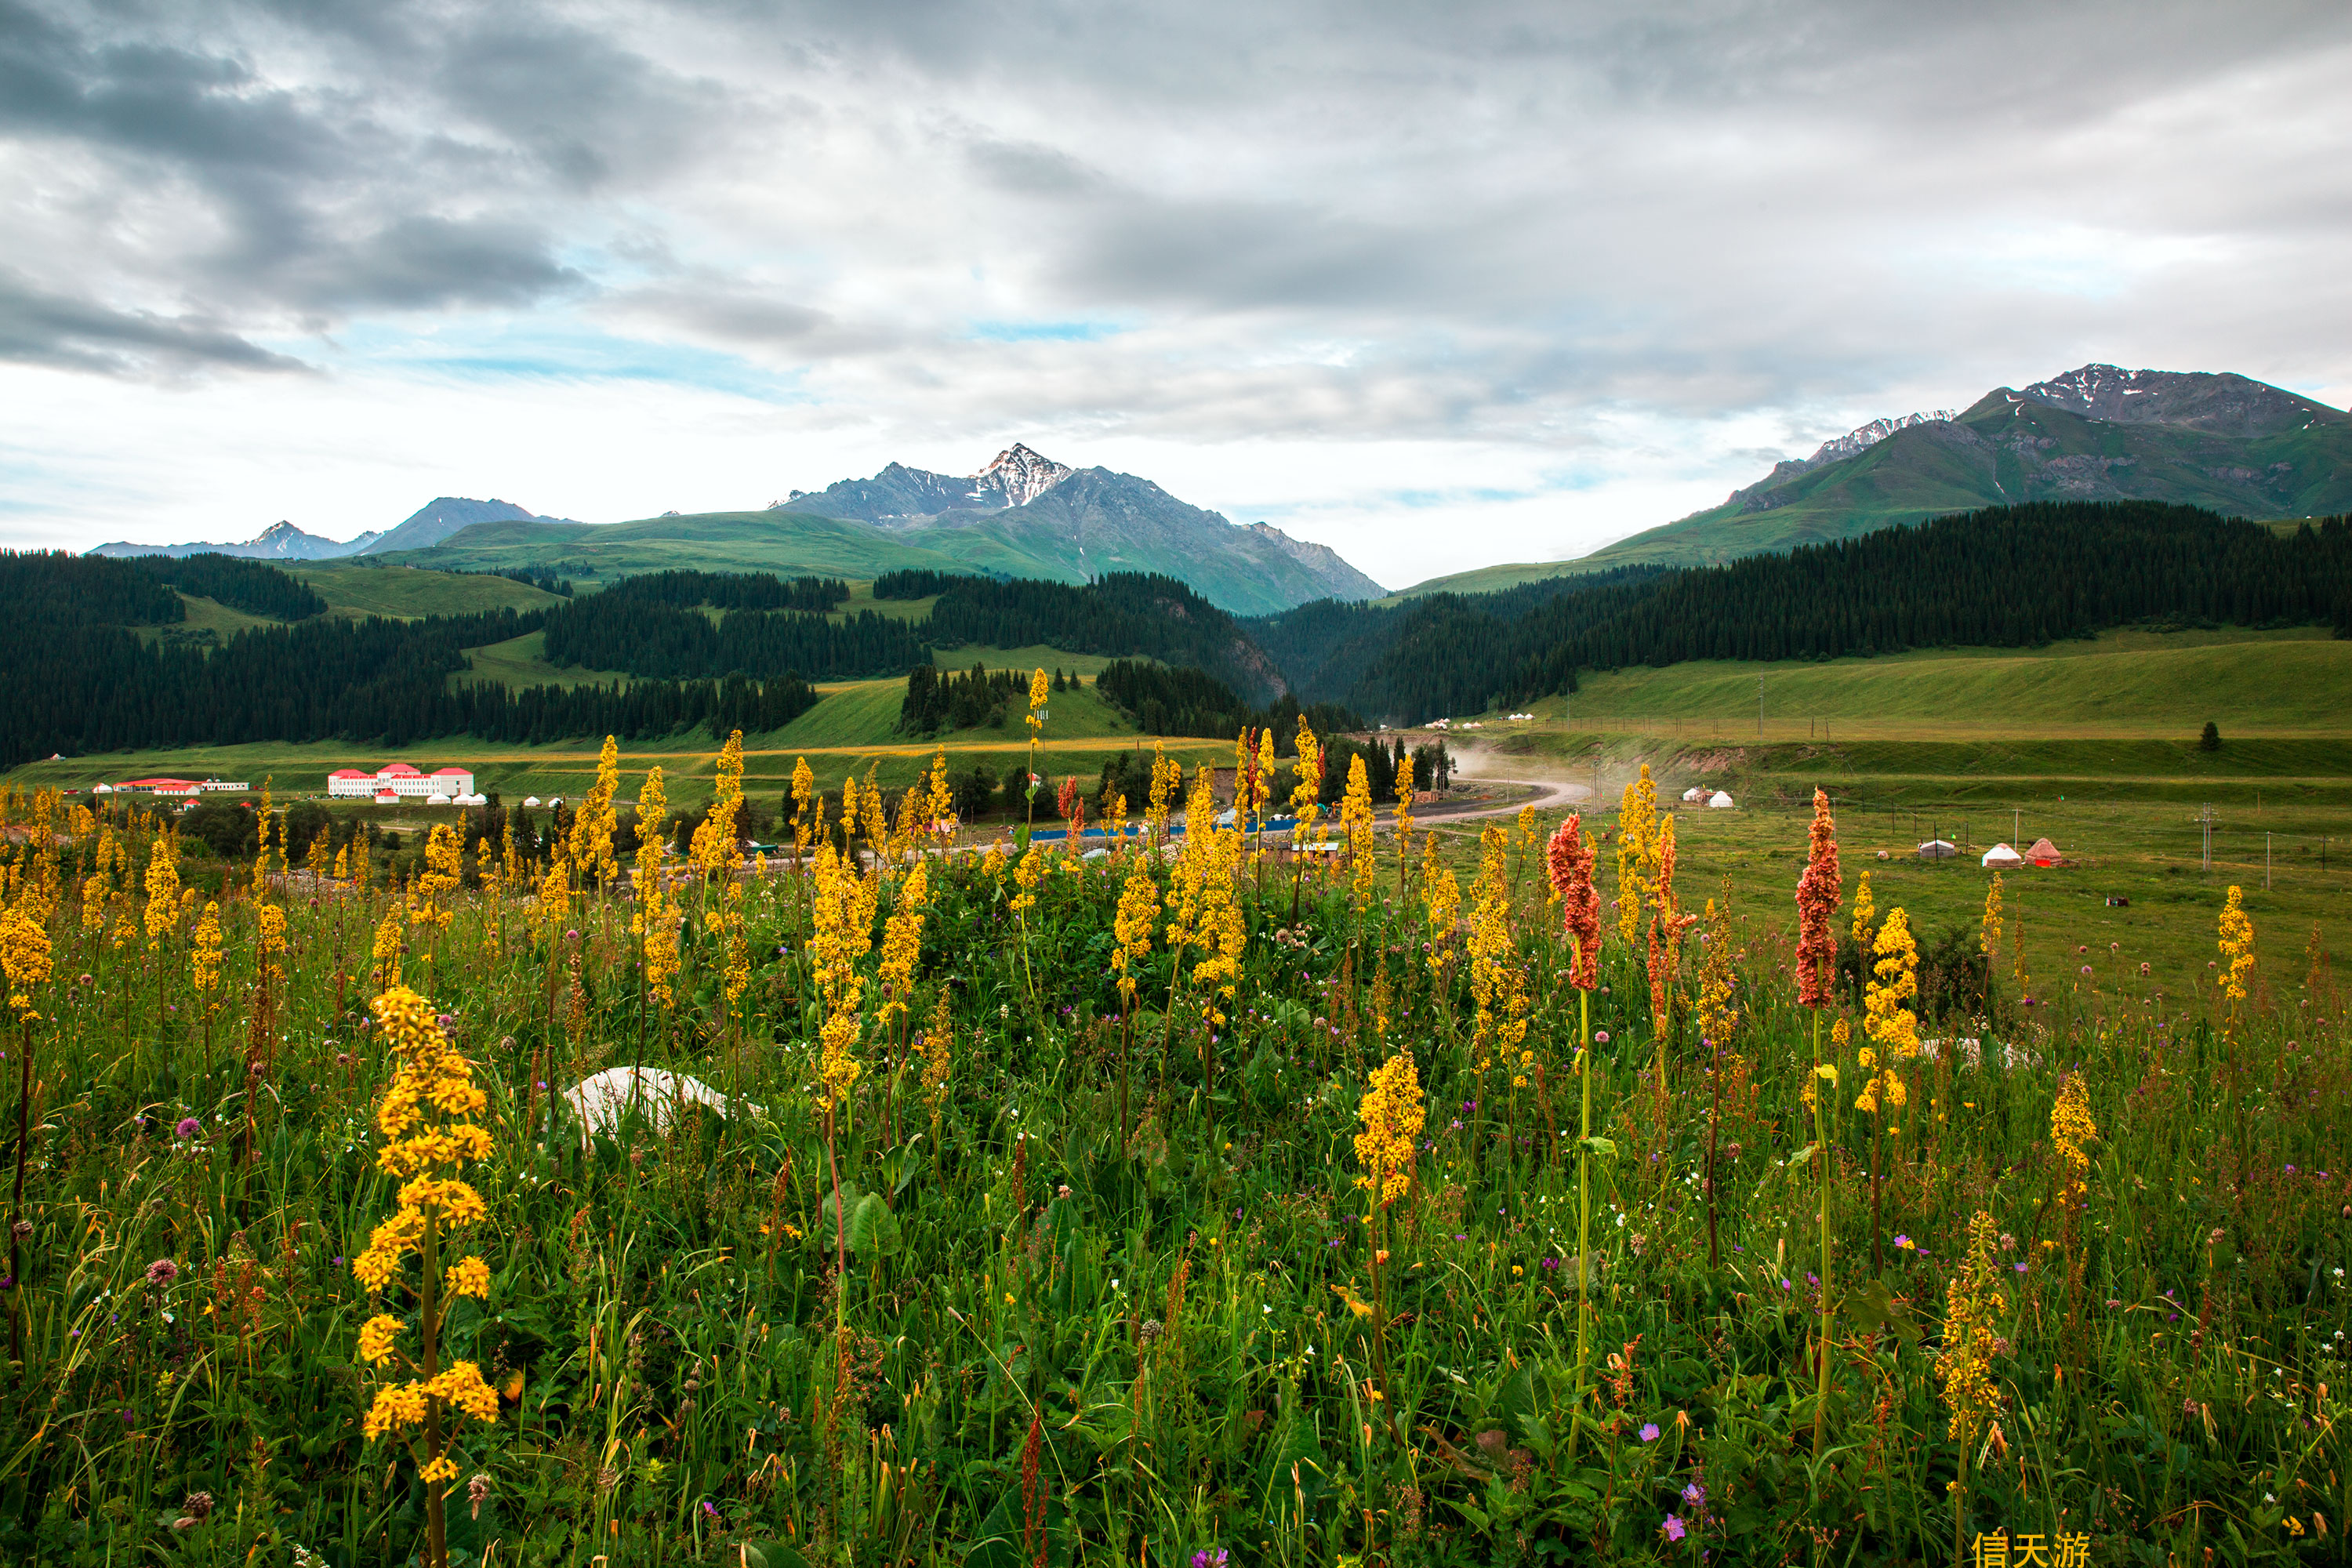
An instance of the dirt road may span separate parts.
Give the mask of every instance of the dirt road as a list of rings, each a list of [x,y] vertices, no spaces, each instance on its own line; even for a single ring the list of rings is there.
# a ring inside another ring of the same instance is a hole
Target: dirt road
[[[1499,804],[1452,811],[1433,810],[1418,819],[1435,829],[1451,824],[1500,815],[1514,815],[1531,803],[1540,811],[1571,805],[1593,797],[1591,782],[1571,778],[1565,770],[1547,768],[1538,760],[1522,757],[1504,757],[1477,744],[1464,746],[1449,739],[1447,746],[1454,760],[1453,778],[1480,784],[1521,785],[1538,792],[1532,796]]]

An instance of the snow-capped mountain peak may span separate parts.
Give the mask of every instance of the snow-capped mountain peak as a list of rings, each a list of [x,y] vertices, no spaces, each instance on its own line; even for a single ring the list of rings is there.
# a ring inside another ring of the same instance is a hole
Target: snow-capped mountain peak
[[[977,488],[1000,489],[1007,506],[1024,506],[1075,473],[1073,468],[1047,458],[1024,444],[1016,443],[971,477]]]
[[[2122,395],[2146,395],[2151,388],[2139,384],[2144,374],[2152,381],[2162,373],[2128,370],[2110,363],[2094,363],[2026,387],[2023,395],[2043,404],[2089,414],[2105,401]]]
[[[1879,418],[1823,444],[1805,464],[1808,468],[1856,454],[1903,429],[1923,424],[1951,420],[1958,417],[1958,410],[1937,410]]]

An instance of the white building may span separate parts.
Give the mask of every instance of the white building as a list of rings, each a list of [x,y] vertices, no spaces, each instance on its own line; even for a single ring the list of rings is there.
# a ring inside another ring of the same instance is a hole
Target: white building
[[[408,763],[391,763],[371,773],[352,767],[337,770],[327,778],[330,797],[394,800],[405,797],[441,797],[446,801],[474,795],[474,781],[471,772],[457,767],[444,767],[428,775]]]

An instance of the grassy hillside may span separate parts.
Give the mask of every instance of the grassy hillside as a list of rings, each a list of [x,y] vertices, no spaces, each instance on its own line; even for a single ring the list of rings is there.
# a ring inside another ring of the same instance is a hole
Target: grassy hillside
[[[435,615],[478,613],[509,607],[525,610],[560,603],[559,597],[530,584],[500,577],[425,570],[401,564],[376,566],[342,562],[289,565],[283,567],[328,600],[331,614],[357,618],[373,616],[411,620]]]
[[[1589,557],[1568,561],[1503,563],[1428,579],[1401,590],[1376,604],[1389,605],[1431,594],[1444,593],[1469,595],[1496,592],[1537,581],[1602,569],[1615,563],[1599,563]]]
[[[1849,458],[1741,492],[1720,505],[1609,545],[1579,562],[1594,567],[1651,562],[1692,565],[1839,538],[1948,512],[2037,500],[2148,499],[2204,507],[2228,516],[2293,518],[2329,515],[2352,508],[2352,425],[2336,419],[2242,440],[2178,426],[2116,424],[1996,392],[1952,422],[1925,424],[1902,430]]]
[[[453,685],[487,681],[519,689],[538,686],[605,685],[617,680],[626,686],[632,678],[622,672],[559,667],[548,661],[544,654],[544,632],[534,631],[501,643],[466,650],[471,668],[450,675]]]
[[[1761,676],[1766,735],[1771,739],[1809,738],[1822,724],[1832,734],[2169,734],[2193,739],[2209,719],[2229,734],[2246,732],[2352,733],[2352,644],[2307,628],[2279,632],[2115,633],[2031,650],[1936,650],[1872,658],[1753,664],[1706,661],[1589,675],[1573,697],[1543,699],[1529,709],[1547,720],[1573,719],[1575,725],[1754,739]]]
[[[605,578],[666,569],[810,574],[866,581],[892,569],[971,570],[971,563],[932,550],[902,542],[870,526],[778,510],[653,518],[610,524],[564,524],[535,521],[478,524],[430,549],[385,557],[418,566],[498,570],[519,566],[551,567],[570,575]]]
[[[896,728],[907,686],[903,678],[824,685],[821,702],[772,737],[773,745],[826,747],[920,744],[919,738],[900,734]],[[1134,735],[1135,730],[1089,689],[1056,694],[1049,703],[1047,731],[1055,742]],[[939,739],[969,748],[1026,747],[1026,731],[1014,712],[1003,729],[978,728],[949,732]],[[989,668],[1022,668],[1013,662],[992,657]]]
[[[134,627],[131,631],[144,642],[223,641],[240,631],[278,626],[283,623],[248,614],[209,599],[179,594],[187,613],[184,621],[169,625]]]
[[[967,670],[975,661],[991,669],[1033,670],[1041,668],[1092,677],[1115,659],[1111,656],[1075,653],[1045,645],[1033,645],[1017,648],[1003,648],[976,645],[961,645],[933,649],[933,664],[943,669]]]

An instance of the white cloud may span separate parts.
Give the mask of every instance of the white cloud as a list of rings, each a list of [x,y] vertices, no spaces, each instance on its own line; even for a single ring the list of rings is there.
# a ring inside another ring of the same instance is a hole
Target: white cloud
[[[2352,351],[2315,325],[2347,316],[2352,135],[2337,85],[2352,69],[2352,16],[2330,5],[1994,6],[1961,13],[1866,3],[1790,7],[1723,0],[1676,15],[1606,6],[1189,6],[1151,13],[1023,6],[501,6],[494,12],[86,7],[58,0],[0,28],[0,224],[13,237],[0,284],[0,526],[19,543],[242,537],[282,515],[319,532],[385,526],[436,493],[494,495],[582,519],[751,504],[898,460],[961,470],[1012,439],[1147,475],[1192,502],[1331,542],[1383,581],[1580,551],[1718,500],[1769,461],[1880,415],[1953,405],[2088,361],[2243,372],[2344,404]]]

